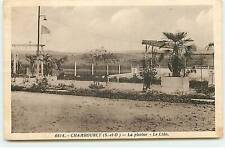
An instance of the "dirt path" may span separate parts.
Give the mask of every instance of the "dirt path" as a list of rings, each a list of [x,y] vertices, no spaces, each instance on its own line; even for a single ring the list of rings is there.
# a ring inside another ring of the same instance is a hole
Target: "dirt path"
[[[84,131],[82,132],[91,131],[199,131],[214,130],[215,110],[214,105],[200,104],[172,103],[124,100],[116,100],[91,97],[43,94],[39,93],[17,92],[12,92],[12,132],[69,132]]]

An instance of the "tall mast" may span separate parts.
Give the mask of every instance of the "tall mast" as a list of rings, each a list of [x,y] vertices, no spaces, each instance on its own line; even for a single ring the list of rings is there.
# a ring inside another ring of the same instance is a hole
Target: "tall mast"
[[[40,45],[40,6],[38,6],[38,33],[37,46],[37,56],[39,56],[39,53],[40,49],[39,51]]]
[[[37,67],[36,74],[37,72],[37,77],[39,77],[39,68],[40,70],[39,66],[40,68],[39,54],[40,48],[39,50],[40,46],[39,47],[40,43],[39,44],[40,37],[40,30],[39,32],[40,28],[40,6],[38,6],[38,31],[37,36],[38,34],[37,39],[37,53],[36,51],[37,55],[36,53],[37,57]]]

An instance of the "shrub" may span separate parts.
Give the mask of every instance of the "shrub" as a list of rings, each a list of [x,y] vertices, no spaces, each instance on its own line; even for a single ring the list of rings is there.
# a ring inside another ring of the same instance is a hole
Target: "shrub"
[[[15,85],[11,85],[11,91],[23,91],[24,89],[24,87],[23,86]]]
[[[103,85],[99,83],[97,84],[91,83],[93,84],[89,85],[89,88],[94,89],[103,89],[105,87]]]
[[[208,81],[197,81],[193,80],[189,82],[189,87],[193,89],[198,93],[200,93],[204,94],[208,96],[214,96],[215,94],[215,88],[214,86],[210,86],[209,88],[208,83]]]
[[[57,79],[62,80],[71,80],[86,81],[92,81],[105,82],[106,78],[105,80],[104,76],[99,76],[101,75],[97,76],[88,75],[76,76],[76,77],[73,75],[66,75],[60,78]],[[143,83],[143,79],[139,78],[135,75],[131,78],[123,77],[122,76],[119,80],[119,82],[124,83]],[[152,81],[152,84],[161,84],[161,80],[160,78],[158,79],[154,78]],[[110,77],[110,82],[117,82],[117,78],[115,77],[111,78]]]
[[[63,83],[59,83],[55,88],[59,90],[63,90],[67,89],[67,86]]]
[[[37,79],[36,83],[34,83],[31,87],[31,88],[27,89],[34,92],[42,92],[46,91],[48,87],[48,83],[47,78],[43,78],[41,79]]]
[[[209,103],[207,102],[201,101],[203,102],[195,101],[191,100],[194,99],[211,99],[213,94],[211,95],[208,93],[214,93],[215,91],[215,87],[207,87],[207,92],[206,90],[205,94],[201,93],[185,95],[175,95],[162,93],[158,91],[150,90],[146,92],[130,91],[126,91],[103,89],[105,87],[101,84],[96,84],[92,83],[89,87],[91,89],[88,89],[76,88],[72,85],[59,84],[57,88],[56,87],[52,90],[48,90],[47,91],[48,87],[47,79],[43,79],[39,80],[34,84],[30,87],[24,88],[26,87],[16,85],[12,85],[11,87],[12,91],[22,91],[39,92],[43,92],[51,94],[73,95],[80,96],[88,96],[105,98],[116,99],[125,99],[143,101],[162,101],[169,102],[190,103]],[[64,91],[58,90],[60,89],[64,89]]]
[[[132,78],[122,77],[119,79],[119,82],[124,83],[143,83],[143,79],[142,78],[138,78],[135,74]],[[161,79],[160,78],[158,79],[155,78],[152,80],[152,84],[161,84]],[[115,77],[114,77],[110,79],[110,82],[117,82],[117,78]]]
[[[208,81],[200,81],[193,80],[189,81],[189,87],[195,89],[207,88],[208,86]]]
[[[138,78],[135,74],[132,78],[125,78],[127,77],[120,78],[120,80],[118,81],[125,83],[143,83],[143,79]]]

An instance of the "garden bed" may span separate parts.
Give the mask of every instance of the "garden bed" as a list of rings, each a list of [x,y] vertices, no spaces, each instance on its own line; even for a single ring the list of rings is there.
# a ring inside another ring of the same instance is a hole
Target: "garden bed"
[[[176,103],[184,103],[209,104],[213,104],[216,102],[211,97],[206,95],[200,94],[195,94],[179,95],[175,95],[162,93],[155,91],[142,92],[126,91],[112,90],[100,89],[96,89],[70,88],[72,87],[62,90],[52,89],[48,89],[48,88],[44,90],[35,88],[28,88],[17,86],[11,86],[11,90],[14,91],[20,91],[35,92],[53,94],[66,95],[85,96],[96,97],[114,99],[127,99],[141,101],[160,101]],[[212,99],[212,101],[196,101],[198,100],[193,101],[192,99]]]

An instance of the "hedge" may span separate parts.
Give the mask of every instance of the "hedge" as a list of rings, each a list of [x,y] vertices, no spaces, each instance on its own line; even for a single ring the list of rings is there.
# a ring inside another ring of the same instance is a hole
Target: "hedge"
[[[34,88],[25,88],[16,86],[12,86],[12,91],[19,91],[38,92],[52,94],[68,95],[83,96],[87,96],[104,98],[115,99],[125,99],[143,101],[159,101],[177,103],[192,103],[199,104],[201,103],[214,104],[214,102],[196,101],[192,101],[193,97],[195,99],[210,99],[210,97],[206,95],[200,95],[196,94],[196,95],[191,94],[187,95],[174,95],[162,93],[160,93],[156,91],[140,92],[128,91],[110,90],[102,89],[92,89],[72,88],[67,88],[67,90],[54,90],[47,89],[44,91],[40,89]]]

